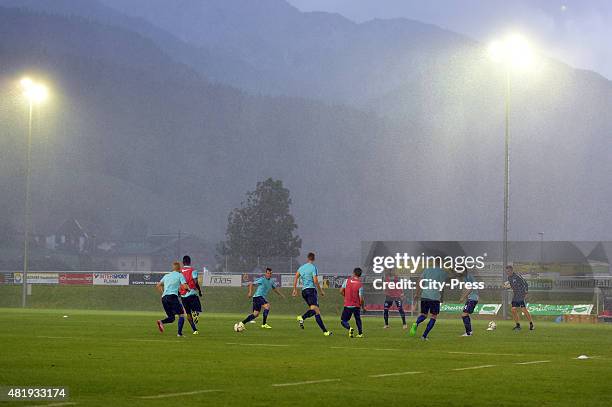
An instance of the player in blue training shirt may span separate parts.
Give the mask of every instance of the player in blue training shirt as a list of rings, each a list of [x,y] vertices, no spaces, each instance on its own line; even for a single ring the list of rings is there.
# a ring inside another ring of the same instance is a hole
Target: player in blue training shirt
[[[473,313],[475,308],[478,303],[479,298],[478,291],[473,288],[465,288],[460,300],[461,302],[465,302],[462,315],[462,319],[465,327],[465,333],[461,336],[472,336],[472,328],[470,314]],[[463,281],[466,283],[475,283],[475,280],[471,273],[468,273],[468,271],[463,271]]]
[[[162,320],[157,320],[157,325],[160,332],[164,332],[164,323],[173,323],[175,319],[175,315],[179,315],[178,326],[178,335],[176,336],[182,337],[182,330],[185,318],[185,311],[179,299],[179,289],[187,290],[188,288],[186,281],[181,272],[181,264],[178,262],[174,262],[172,271],[166,274],[156,286],[157,290],[163,293],[161,299],[163,307],[168,317]]]
[[[265,329],[271,329],[272,327],[266,323],[270,308],[270,305],[266,297],[271,290],[275,292],[278,295],[284,298],[284,295],[277,289],[275,281],[271,279],[272,273],[272,269],[268,267],[264,276],[258,278],[254,281],[249,283],[247,297],[251,297],[254,284],[258,286],[253,296],[253,312],[246,317],[243,321],[239,322],[239,326],[243,329],[246,329],[244,324],[248,323],[258,317],[262,307],[264,308],[263,315],[263,322],[261,327]]]
[[[420,306],[421,310],[416,322],[412,324],[410,331],[410,336],[415,336],[417,331],[418,325],[426,319],[428,314],[430,314],[430,319],[426,328],[422,336],[422,340],[428,340],[428,335],[435,325],[437,317],[440,311],[441,295],[439,288],[439,284],[444,283],[448,277],[447,273],[441,268],[426,268],[423,272],[417,288],[416,289],[413,307],[419,299],[421,299]]]
[[[302,297],[310,308],[301,316],[297,316],[297,320],[299,324],[300,328],[304,329],[304,320],[310,317],[315,316],[316,321],[325,336],[329,336],[333,333],[327,330],[321,317],[318,302],[317,289],[323,297],[325,294],[321,288],[317,277],[318,273],[317,267],[314,263],[315,258],[315,254],[311,252],[307,255],[308,262],[299,267],[294,279],[292,296],[297,296],[297,283],[301,277],[303,286],[302,293]]]

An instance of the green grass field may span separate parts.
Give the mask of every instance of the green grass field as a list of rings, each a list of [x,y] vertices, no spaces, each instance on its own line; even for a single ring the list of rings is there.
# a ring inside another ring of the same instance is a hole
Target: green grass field
[[[0,316],[0,386],[67,386],[71,399],[63,401],[24,401],[4,403],[0,405],[154,406],[181,405],[270,405],[383,406],[410,405],[572,405],[609,406],[612,399],[612,325],[574,325],[539,322],[536,331],[513,332],[511,322],[500,322],[495,332],[485,332],[487,320],[474,321],[475,337],[460,337],[462,325],[458,318],[440,320],[426,342],[410,337],[400,329],[399,319],[392,319],[392,329],[382,330],[382,318],[365,318],[365,339],[349,339],[339,324],[337,313],[324,315],[325,322],[334,332],[333,337],[324,337],[312,319],[307,321],[305,331],[298,328],[293,316],[281,316],[271,311],[269,322],[273,329],[264,331],[256,324],[248,324],[245,333],[234,333],[231,326],[244,314],[204,314],[200,321],[200,336],[193,336],[187,323],[184,338],[176,338],[176,324],[167,325],[165,334],[158,333],[155,322],[163,312],[147,312],[44,310],[1,308]],[[576,360],[581,353],[591,356],[589,360]]]

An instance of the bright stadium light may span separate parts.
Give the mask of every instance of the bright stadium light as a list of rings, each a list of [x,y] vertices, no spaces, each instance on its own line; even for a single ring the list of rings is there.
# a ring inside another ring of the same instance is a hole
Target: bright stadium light
[[[510,34],[502,40],[496,40],[490,43],[488,50],[489,55],[492,60],[496,62],[503,63],[508,68],[513,68],[523,70],[528,68],[533,65],[534,57],[533,48],[523,36],[518,34]]]
[[[46,100],[48,96],[48,90],[45,85],[33,82],[30,78],[23,78],[20,82],[22,87],[24,96],[32,103],[40,103]]]

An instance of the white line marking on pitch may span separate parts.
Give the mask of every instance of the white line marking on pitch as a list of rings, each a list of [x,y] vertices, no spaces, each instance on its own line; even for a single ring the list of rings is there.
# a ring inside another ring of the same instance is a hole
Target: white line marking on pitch
[[[188,392],[179,393],[163,394],[151,396],[141,396],[137,398],[144,399],[156,399],[172,397],[179,396],[183,396],[199,394],[205,393],[218,392],[222,391],[223,390],[210,389],[208,390],[203,390]]]
[[[454,351],[450,351],[446,353],[452,354],[456,354],[475,355],[479,355],[500,356],[524,356],[523,354],[519,354],[499,353],[489,353],[481,352],[483,353],[475,352],[470,352]]]
[[[156,342],[177,343],[182,341],[181,339],[177,338],[176,340],[172,340],[156,339],[123,339],[126,341],[148,342]]]
[[[250,343],[224,343],[227,345],[232,345],[251,346],[262,346],[281,347],[287,347],[291,345],[283,344],[270,344]]]
[[[459,368],[451,369],[454,371],[458,371],[469,370],[485,368],[493,367],[496,365],[480,365],[482,366],[467,367],[463,368]]]
[[[71,337],[55,336],[37,336],[37,338],[50,339],[75,339],[75,337]]]
[[[416,374],[420,374],[424,372],[413,371],[409,371],[411,372],[403,372],[384,374],[372,375],[368,376],[371,378],[375,378],[393,376],[398,376]]]
[[[542,363],[547,363],[551,361],[549,360],[541,360],[543,361],[539,361],[521,362],[515,363],[513,364],[522,365],[526,365]]]
[[[291,386],[309,384],[332,382],[340,381],[342,379],[324,379],[320,380],[306,381],[290,383],[276,384],[272,384],[272,387],[278,387]]]

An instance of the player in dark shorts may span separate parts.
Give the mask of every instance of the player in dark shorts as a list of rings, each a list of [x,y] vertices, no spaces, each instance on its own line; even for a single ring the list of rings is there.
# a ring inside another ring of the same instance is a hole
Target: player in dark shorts
[[[473,313],[475,308],[478,303],[479,297],[477,290],[472,288],[468,289],[466,288],[463,292],[460,301],[465,302],[462,314],[462,318],[465,329],[465,333],[461,336],[472,336],[472,328],[470,315]],[[468,273],[468,271],[463,271],[463,278],[464,282],[469,283],[475,283],[475,280],[471,273]]]
[[[440,311],[441,295],[441,291],[431,283],[435,282],[439,284],[444,282],[449,278],[444,270],[440,268],[426,268],[423,271],[419,285],[416,290],[414,299],[415,303],[420,299],[420,314],[417,319],[412,325],[410,331],[410,336],[415,336],[419,325],[427,318],[429,313],[430,319],[422,336],[422,340],[428,340],[428,336],[435,324]],[[421,287],[422,282],[426,288]]]
[[[157,320],[157,325],[160,332],[164,333],[164,324],[174,322],[176,315],[179,315],[178,326],[178,335],[176,336],[182,337],[182,330],[185,318],[185,311],[179,299],[179,289],[187,289],[186,281],[180,271],[181,267],[180,263],[174,261],[173,266],[173,270],[165,275],[163,277],[156,287],[162,294],[161,302],[168,318],[161,320]]]
[[[185,279],[187,286],[186,290],[181,289],[179,291],[182,303],[186,311],[187,319],[193,331],[194,336],[199,334],[196,325],[199,321],[199,315],[202,311],[200,300],[197,293],[201,296],[201,290],[197,280],[198,276],[198,271],[193,269],[190,256],[187,255],[183,257],[183,265],[181,272]]]
[[[307,256],[307,262],[300,267],[296,273],[294,278],[292,296],[297,296],[297,288],[298,280],[302,279],[302,297],[307,304],[309,308],[304,314],[296,318],[300,328],[304,329],[304,320],[314,316],[317,323],[325,336],[329,336],[333,333],[327,330],[322,319],[318,302],[318,291],[323,297],[325,294],[321,288],[318,279],[318,270],[314,262],[315,258],[315,254],[311,252]]]
[[[363,338],[363,329],[361,317],[361,310],[364,304],[363,295],[363,284],[360,278],[362,274],[361,268],[355,268],[353,272],[353,276],[345,280],[340,291],[342,296],[344,297],[344,306],[341,318],[341,325],[349,331],[349,338]],[[353,315],[354,316],[358,332],[355,337],[354,328],[351,327],[349,321]]]
[[[528,283],[518,274],[513,272],[513,266],[509,265],[506,267],[506,271],[508,278],[509,287],[513,290],[512,307],[512,313],[515,324],[513,330],[517,331],[521,330],[519,319],[520,318],[519,309],[523,313],[529,322],[530,330],[534,330],[534,326],[532,318],[526,306],[525,301],[528,294]]]
[[[405,314],[403,307],[404,293],[402,289],[394,288],[392,289],[387,286],[385,289],[385,294],[386,296],[384,304],[384,310],[383,314],[384,318],[384,324],[383,328],[388,330],[389,326],[389,309],[395,304],[401,317],[402,321],[403,329],[407,329]],[[396,283],[400,280],[397,275],[392,276],[388,275],[386,279],[387,283],[394,282],[392,283]]]
[[[252,298],[253,305],[252,309],[252,313],[247,316],[244,320],[238,323],[241,328],[245,330],[245,324],[250,322],[257,318],[263,307],[263,321],[261,327],[265,329],[271,329],[272,327],[266,323],[267,321],[270,309],[270,304],[267,299],[269,292],[272,291],[284,299],[284,295],[277,289],[276,283],[272,278],[272,269],[267,267],[264,276],[258,278],[254,281],[249,283],[247,297]],[[258,286],[253,295],[253,286]]]

